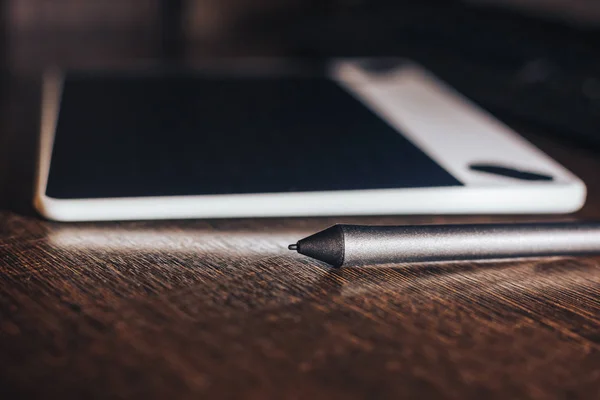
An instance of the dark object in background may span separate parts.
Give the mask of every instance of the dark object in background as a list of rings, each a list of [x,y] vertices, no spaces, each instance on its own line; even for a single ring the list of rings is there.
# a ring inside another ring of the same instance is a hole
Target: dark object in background
[[[161,0],[160,5],[161,16],[160,21],[161,25],[160,30],[161,49],[164,57],[167,60],[176,61],[180,60],[183,55],[185,39],[183,29],[183,0]]]
[[[355,8],[334,16],[324,16],[303,22],[290,31],[300,52],[312,57],[333,56],[406,56],[417,60],[463,93],[502,118],[509,117],[534,124],[565,139],[600,148],[600,33],[597,26],[572,26],[560,21],[528,16],[509,10],[451,2],[426,1],[422,2],[380,2]],[[595,9],[600,7],[589,4]]]
[[[4,0],[0,0],[0,109],[2,110],[0,113],[0,158],[6,157],[2,149],[6,149],[8,145],[7,135],[1,132],[6,130],[6,125],[7,114],[6,109],[8,102],[7,96],[9,81],[8,42],[6,3]],[[5,184],[8,174],[5,168],[0,168],[0,194],[6,191]],[[0,208],[5,207],[6,196],[0,196]]]

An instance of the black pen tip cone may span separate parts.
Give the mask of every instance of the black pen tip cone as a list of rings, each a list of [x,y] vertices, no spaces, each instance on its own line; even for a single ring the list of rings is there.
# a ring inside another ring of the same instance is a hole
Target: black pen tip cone
[[[336,225],[301,240],[296,244],[296,248],[299,253],[318,260],[323,261],[333,266],[338,267],[342,265],[344,261],[344,233],[342,225]]]

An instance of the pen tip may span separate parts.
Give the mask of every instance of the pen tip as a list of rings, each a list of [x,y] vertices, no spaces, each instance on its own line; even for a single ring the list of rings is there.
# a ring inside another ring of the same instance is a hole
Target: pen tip
[[[290,244],[288,247],[289,251],[290,250],[296,251],[298,248],[297,244]]]

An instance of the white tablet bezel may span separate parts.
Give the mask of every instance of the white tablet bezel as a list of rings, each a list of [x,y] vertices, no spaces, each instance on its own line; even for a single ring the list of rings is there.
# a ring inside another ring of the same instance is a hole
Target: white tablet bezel
[[[362,67],[364,60],[333,60],[330,70],[331,77],[356,98],[401,132],[411,141],[461,182],[465,186],[315,192],[122,198],[74,199],[56,199],[45,195],[56,124],[60,106],[62,78],[58,72],[45,75],[43,89],[39,163],[34,206],[46,218],[62,221],[128,220],[151,219],[298,216],[353,215],[420,214],[538,213],[566,213],[575,211],[583,205],[586,195],[585,184],[571,173],[503,124],[415,64],[404,63],[385,72],[372,72]],[[553,181],[526,181],[470,170],[468,164],[482,162],[551,175]]]

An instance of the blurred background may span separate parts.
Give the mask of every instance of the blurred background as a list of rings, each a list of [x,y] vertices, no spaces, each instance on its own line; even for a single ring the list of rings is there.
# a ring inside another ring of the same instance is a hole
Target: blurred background
[[[210,58],[235,57],[273,57],[322,58],[338,56],[404,56],[416,60],[505,121],[514,121],[567,142],[593,150],[600,148],[600,1],[591,0],[251,0],[0,0],[0,190],[6,195],[0,196],[0,206],[29,212],[39,117],[39,95],[42,72],[51,67],[70,68],[160,65],[170,66],[191,65]]]

